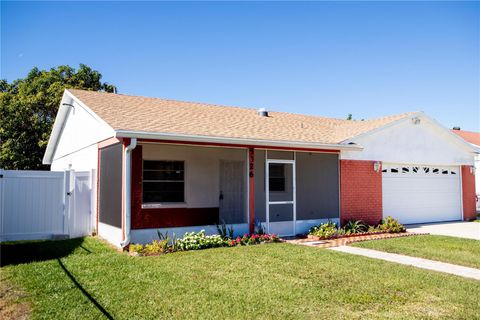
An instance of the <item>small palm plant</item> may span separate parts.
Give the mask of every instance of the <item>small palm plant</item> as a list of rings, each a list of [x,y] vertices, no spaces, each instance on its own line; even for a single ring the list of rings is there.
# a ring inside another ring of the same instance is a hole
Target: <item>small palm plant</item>
[[[343,226],[343,230],[344,229],[346,234],[352,234],[361,233],[367,231],[368,227],[367,226],[363,221],[359,220],[350,220]]]

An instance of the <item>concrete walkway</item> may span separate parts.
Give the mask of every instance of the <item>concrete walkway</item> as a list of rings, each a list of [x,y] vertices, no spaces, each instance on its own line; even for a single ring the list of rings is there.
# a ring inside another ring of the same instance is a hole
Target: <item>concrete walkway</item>
[[[378,251],[369,249],[346,246],[340,246],[338,247],[328,248],[331,250],[374,258],[397,263],[435,271],[447,273],[467,278],[480,280],[480,269],[466,267],[448,263],[441,262],[420,258]]]
[[[420,233],[428,233],[434,235],[441,235],[480,240],[480,222],[445,222],[443,223],[434,223],[426,224],[410,225],[406,225],[407,231],[411,232]]]

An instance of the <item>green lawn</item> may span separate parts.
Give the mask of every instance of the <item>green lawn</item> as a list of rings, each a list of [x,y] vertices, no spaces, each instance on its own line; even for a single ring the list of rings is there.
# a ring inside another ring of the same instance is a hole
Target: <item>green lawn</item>
[[[423,235],[419,236],[407,237],[379,240],[360,242],[352,244],[352,246],[367,248],[383,251],[408,255],[418,257],[472,267],[480,269],[480,241],[476,240],[459,238],[446,236]]]
[[[415,268],[322,249],[282,243],[232,248],[223,248],[177,253],[154,257],[132,257],[115,251],[96,238],[2,246],[2,262],[5,266],[0,269],[2,282],[12,285],[23,293],[8,303],[30,306],[32,318],[47,319],[98,319],[104,316],[119,319],[161,318],[240,319],[257,318],[284,319],[373,319],[388,318],[397,319],[414,318],[479,319],[478,300],[480,293],[480,282]]]

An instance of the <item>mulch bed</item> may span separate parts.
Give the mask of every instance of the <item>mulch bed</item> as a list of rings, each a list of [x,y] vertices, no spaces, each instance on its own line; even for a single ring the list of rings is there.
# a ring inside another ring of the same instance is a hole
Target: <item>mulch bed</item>
[[[286,242],[296,244],[311,246],[319,247],[323,248],[334,247],[345,245],[356,242],[375,240],[387,239],[392,238],[405,237],[419,235],[423,235],[426,233],[401,232],[403,233],[379,233],[356,235],[350,235],[346,237],[324,240],[317,239],[313,238],[308,238],[287,240]]]

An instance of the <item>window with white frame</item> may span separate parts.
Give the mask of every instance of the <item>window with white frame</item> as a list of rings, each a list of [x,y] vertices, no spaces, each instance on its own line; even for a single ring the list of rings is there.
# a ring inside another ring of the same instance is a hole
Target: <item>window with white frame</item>
[[[185,202],[185,183],[184,179],[185,175],[185,166],[184,161],[161,161],[143,160],[143,203],[180,203]]]

